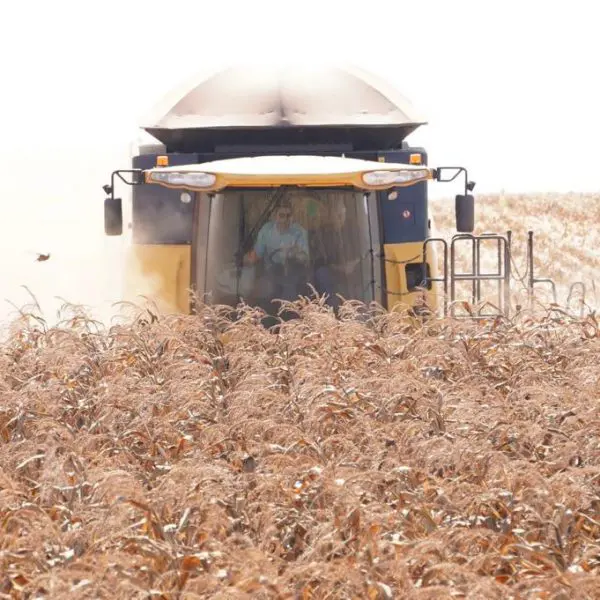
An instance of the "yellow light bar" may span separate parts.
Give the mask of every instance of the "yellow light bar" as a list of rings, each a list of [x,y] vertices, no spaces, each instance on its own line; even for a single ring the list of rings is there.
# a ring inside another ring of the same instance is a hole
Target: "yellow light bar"
[[[163,167],[169,166],[169,157],[167,156],[157,156],[156,161],[156,166]]]
[[[420,153],[414,153],[416,154],[411,154],[409,158],[409,163],[412,164],[418,164],[416,165],[422,164],[422,157]]]

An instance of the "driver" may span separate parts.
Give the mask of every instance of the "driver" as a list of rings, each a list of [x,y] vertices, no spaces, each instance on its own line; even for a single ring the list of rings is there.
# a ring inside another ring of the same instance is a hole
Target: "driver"
[[[292,222],[292,205],[288,199],[283,199],[278,205],[275,211],[275,219],[266,223],[259,231],[254,249],[249,252],[244,259],[244,263],[252,265],[262,260],[271,289],[271,297],[278,297],[288,300],[294,299],[297,295],[297,287],[302,270],[293,267],[305,267],[309,260],[308,237],[306,230],[298,224]]]

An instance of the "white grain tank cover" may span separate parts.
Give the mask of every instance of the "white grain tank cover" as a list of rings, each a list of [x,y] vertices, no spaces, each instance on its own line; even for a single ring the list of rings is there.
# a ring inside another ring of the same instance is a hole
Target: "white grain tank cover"
[[[189,82],[170,92],[167,99],[158,106],[142,125],[147,130],[183,129],[241,128],[335,126],[357,127],[364,126],[402,126],[412,130],[425,123],[412,106],[399,92],[377,76],[355,67],[280,68],[271,66],[233,66],[208,76],[200,82]]]

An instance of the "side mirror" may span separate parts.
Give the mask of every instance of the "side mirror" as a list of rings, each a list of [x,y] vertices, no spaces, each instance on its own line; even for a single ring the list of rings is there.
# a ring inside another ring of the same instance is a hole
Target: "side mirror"
[[[474,209],[475,205],[474,196],[470,194],[464,195],[457,195],[455,199],[456,228],[458,232],[469,233],[473,233],[475,226],[475,222]]]
[[[106,198],[104,204],[105,235],[110,236],[117,236],[122,235],[123,229],[123,224],[122,201],[120,198]]]

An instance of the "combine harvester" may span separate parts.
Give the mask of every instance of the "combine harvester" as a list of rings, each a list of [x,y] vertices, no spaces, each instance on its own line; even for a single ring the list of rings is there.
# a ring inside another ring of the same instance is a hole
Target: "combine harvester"
[[[280,306],[275,300],[326,294],[328,303],[336,309],[341,298],[377,303],[388,309],[458,316],[457,283],[469,282],[471,306],[481,305],[481,285],[492,281],[498,294],[487,312],[478,306],[476,318],[510,314],[511,233],[474,235],[474,184],[463,167],[429,167],[426,149],[409,146],[405,138],[425,123],[399,93],[369,73],[350,68],[293,69],[231,67],[174,92],[166,107],[142,128],[152,141],[138,147],[129,169],[113,171],[105,202],[105,231],[110,237],[123,234],[123,203],[115,194],[116,179],[133,186],[126,288],[128,295],[139,293],[135,282],[152,282],[151,298],[165,310],[187,313],[194,311],[194,297],[211,303],[235,306],[241,301],[260,307],[273,316]],[[462,189],[455,202],[457,232],[449,242],[435,236],[428,201],[428,182],[461,181]],[[533,236],[529,234],[528,291],[532,302],[534,284],[550,281],[533,277]],[[467,273],[457,268],[457,245],[468,244],[471,267]],[[481,245],[493,245],[496,269],[482,270]]]

